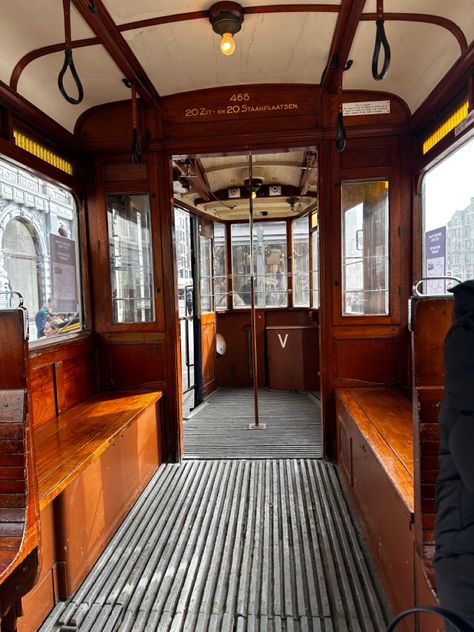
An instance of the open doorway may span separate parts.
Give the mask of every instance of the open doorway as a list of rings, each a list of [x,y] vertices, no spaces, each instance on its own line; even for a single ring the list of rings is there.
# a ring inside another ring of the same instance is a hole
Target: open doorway
[[[194,326],[199,328],[200,353],[198,360],[195,352],[195,372],[199,360],[202,392],[205,401],[219,389],[219,399],[224,388],[229,390],[231,400],[223,405],[230,412],[256,382],[270,408],[263,415],[274,417],[283,408],[277,397],[310,393],[316,406],[319,389],[319,289],[318,154],[315,148],[273,153],[269,152],[252,156],[249,168],[249,154],[222,156],[182,156],[174,158],[174,187],[177,203],[194,215],[196,222],[196,266],[193,287],[196,300]],[[290,411],[299,407],[288,400],[285,417],[292,418]],[[243,405],[243,417],[251,416],[251,401]],[[251,333],[251,313],[257,314],[255,334]],[[187,334],[181,326],[182,349]],[[281,429],[282,433],[295,431],[295,422],[292,428]],[[216,412],[220,422],[228,413]],[[253,366],[253,357],[258,357],[257,368]],[[249,223],[249,206],[252,206],[252,219]],[[187,451],[185,427],[185,457]]]

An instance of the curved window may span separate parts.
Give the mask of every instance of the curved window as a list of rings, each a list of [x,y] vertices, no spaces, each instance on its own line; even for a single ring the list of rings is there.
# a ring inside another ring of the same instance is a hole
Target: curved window
[[[474,139],[466,143],[430,170],[426,175],[423,182],[423,220],[424,238],[423,277],[434,279],[426,282],[423,288],[424,294],[444,294],[451,283],[441,277],[454,277],[463,281],[474,278],[474,186],[472,178],[472,166],[474,158]]]
[[[33,341],[43,338],[55,338],[81,329],[80,281],[78,259],[77,218],[75,201],[70,192],[10,163],[0,159],[0,309],[18,306],[18,293],[22,298],[28,313],[29,340]]]

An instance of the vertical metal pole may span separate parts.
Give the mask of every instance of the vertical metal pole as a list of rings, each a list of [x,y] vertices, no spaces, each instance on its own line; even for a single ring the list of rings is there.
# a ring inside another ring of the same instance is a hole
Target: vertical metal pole
[[[249,424],[249,429],[265,429],[267,424],[260,424],[259,415],[258,388],[258,374],[257,351],[256,307],[255,300],[255,260],[253,244],[253,168],[253,164],[252,153],[250,152],[248,158],[249,186],[249,216],[250,238],[250,254],[251,298],[251,340],[253,377],[254,405],[254,424]]]

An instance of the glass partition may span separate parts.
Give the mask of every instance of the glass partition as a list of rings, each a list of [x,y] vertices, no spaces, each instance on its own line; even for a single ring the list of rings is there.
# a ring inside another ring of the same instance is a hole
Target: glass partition
[[[227,285],[226,260],[225,225],[218,223],[214,223],[214,250],[213,254],[214,276],[214,287],[215,309],[218,310],[223,310],[227,308]]]
[[[294,220],[292,224],[293,254],[293,305],[296,307],[309,307],[310,296],[309,269],[309,217],[307,216]]]
[[[312,247],[312,307],[319,308],[320,304],[320,290],[319,267],[319,226],[311,233]]]
[[[153,322],[155,317],[153,267],[149,198],[147,194],[131,194],[107,195],[107,211],[109,246],[110,276],[112,295],[112,314],[114,323],[128,323]]]
[[[342,220],[342,315],[387,315],[389,311],[389,183],[385,180],[361,181],[343,182],[341,193]]]
[[[270,307],[287,307],[287,251],[286,222],[259,222],[254,224],[254,238],[255,288],[256,306],[261,308]],[[233,302],[235,308],[250,307],[251,301],[250,236],[249,223],[244,224],[235,224],[231,226],[232,254]]]
[[[204,312],[209,312],[213,311],[212,259],[212,241],[210,237],[200,236],[200,268],[201,310]]]

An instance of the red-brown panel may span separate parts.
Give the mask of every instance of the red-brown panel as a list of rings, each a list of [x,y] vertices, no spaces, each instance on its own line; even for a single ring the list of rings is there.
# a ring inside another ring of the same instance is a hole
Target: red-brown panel
[[[59,414],[67,410],[96,392],[98,388],[97,372],[95,358],[95,351],[65,359],[56,365],[56,371]]]
[[[64,490],[56,500],[58,538],[62,535],[62,544],[59,548],[64,557],[59,562],[58,571],[59,593],[61,598],[66,598],[75,591],[95,562],[135,500],[150,478],[160,461],[160,440],[157,433],[157,422],[153,407],[147,409],[116,443],[107,450]]]
[[[55,572],[55,551],[54,528],[53,505],[49,505],[40,512],[41,532],[41,571],[36,585],[22,600],[23,612],[23,616],[18,619],[18,632],[33,632],[38,630],[44,620],[56,603],[55,597],[57,594]]]
[[[33,428],[44,423],[56,415],[55,390],[54,386],[53,365],[45,365],[30,371],[30,380]]]
[[[202,373],[204,390],[207,395],[215,389],[216,375],[215,365],[216,363],[216,318],[215,313],[203,314],[201,321],[202,345]]]
[[[310,326],[277,326],[266,328],[267,346],[267,353],[270,387],[275,389],[298,390],[317,390],[319,382],[318,377],[319,370],[317,329]]]
[[[346,381],[350,384],[354,380],[372,383],[386,384],[394,382],[396,367],[396,339],[386,338],[382,339],[335,339],[336,361],[336,373],[339,383]]]
[[[116,344],[104,344],[103,349],[106,361],[107,380],[112,388],[122,388],[151,385],[166,378],[164,363],[164,350],[162,344],[144,344],[136,343]]]
[[[444,385],[444,362],[443,347],[446,334],[452,323],[454,301],[452,297],[426,297],[412,299],[411,303],[413,326],[412,348],[413,356],[415,385],[418,387],[426,385],[431,387]]]
[[[15,389],[24,388],[26,383],[25,352],[25,342],[23,336],[23,313],[19,310],[4,310],[2,314],[0,336],[0,388],[5,389]]]

